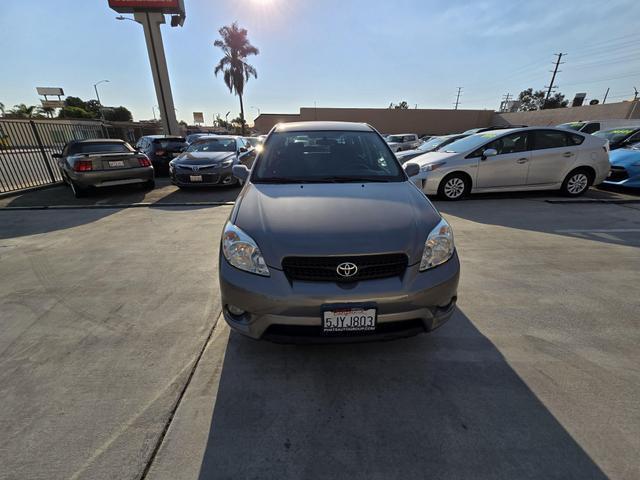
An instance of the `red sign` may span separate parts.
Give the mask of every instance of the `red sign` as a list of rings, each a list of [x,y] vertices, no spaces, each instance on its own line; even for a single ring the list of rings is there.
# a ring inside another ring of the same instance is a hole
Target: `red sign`
[[[120,13],[132,13],[138,11],[153,11],[171,14],[176,13],[174,14],[182,13],[183,9],[181,0],[108,0],[110,8]]]

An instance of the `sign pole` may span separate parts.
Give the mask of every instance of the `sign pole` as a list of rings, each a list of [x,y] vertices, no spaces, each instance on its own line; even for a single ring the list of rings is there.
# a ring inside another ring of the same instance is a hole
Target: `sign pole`
[[[161,34],[160,25],[165,23],[164,13],[155,12],[134,12],[134,19],[143,26],[144,33],[149,57],[163,129],[166,135],[177,135],[180,133],[176,117],[166,59]]]

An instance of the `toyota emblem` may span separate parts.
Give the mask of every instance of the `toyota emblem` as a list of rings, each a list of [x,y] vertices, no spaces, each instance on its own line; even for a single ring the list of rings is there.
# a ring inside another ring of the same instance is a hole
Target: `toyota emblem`
[[[358,271],[358,267],[354,263],[348,262],[343,262],[337,266],[336,270],[338,274],[342,277],[346,278],[353,277]]]
[[[195,172],[199,171],[199,167],[200,166],[194,165],[191,167],[193,172]]]

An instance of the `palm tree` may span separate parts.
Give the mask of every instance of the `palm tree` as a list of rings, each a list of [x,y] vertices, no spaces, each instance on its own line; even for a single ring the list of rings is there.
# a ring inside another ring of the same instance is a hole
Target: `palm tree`
[[[37,118],[39,111],[39,107],[34,105],[28,106],[23,103],[15,105],[5,116],[16,118]]]
[[[242,121],[242,135],[245,135],[245,124],[244,117],[243,96],[245,83],[249,80],[250,76],[257,78],[257,72],[255,68],[246,62],[247,56],[259,54],[259,50],[250,43],[247,37],[247,30],[238,26],[236,21],[232,25],[223,27],[219,29],[219,33],[222,39],[215,40],[214,46],[221,48],[224,53],[224,55],[215,68],[214,73],[217,76],[219,72],[223,72],[223,78],[226,85],[232,93],[238,95],[240,102],[240,118]]]

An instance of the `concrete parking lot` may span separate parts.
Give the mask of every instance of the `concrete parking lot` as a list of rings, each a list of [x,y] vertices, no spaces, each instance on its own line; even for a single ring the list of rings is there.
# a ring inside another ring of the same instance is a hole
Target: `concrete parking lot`
[[[220,232],[239,189],[180,191],[162,181],[156,190],[110,189],[80,202],[61,186],[0,200],[0,479],[141,479],[341,478],[632,479],[640,478],[640,369],[639,333],[640,233],[640,197],[594,189],[585,199],[567,202],[550,194],[483,195],[457,203],[435,203],[453,226],[462,267],[458,313],[445,326],[431,334],[393,342],[330,346],[279,345],[252,341],[231,333],[219,316],[217,256]]]

